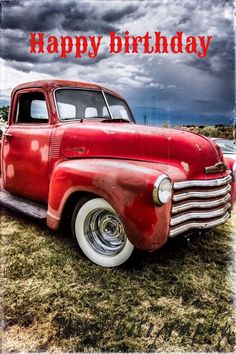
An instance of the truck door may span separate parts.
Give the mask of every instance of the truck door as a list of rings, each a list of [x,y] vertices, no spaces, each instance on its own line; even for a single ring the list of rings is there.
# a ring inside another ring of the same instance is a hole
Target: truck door
[[[39,89],[33,89],[18,91],[13,98],[9,129],[4,133],[3,146],[3,174],[4,188],[11,192],[30,199],[44,202],[47,200],[49,185],[48,169],[49,161],[49,147],[51,134],[53,126],[50,123],[48,109],[44,92]]]

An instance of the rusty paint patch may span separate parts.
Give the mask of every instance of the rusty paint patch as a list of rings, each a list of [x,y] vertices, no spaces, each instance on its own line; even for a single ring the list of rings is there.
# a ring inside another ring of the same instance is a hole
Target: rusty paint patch
[[[79,154],[84,154],[86,151],[85,147],[78,147],[80,148],[76,148],[75,151],[78,151]]]
[[[217,173],[221,173],[226,171],[227,170],[227,166],[222,162],[219,162],[212,166],[209,166],[205,167],[205,172],[206,174]]]

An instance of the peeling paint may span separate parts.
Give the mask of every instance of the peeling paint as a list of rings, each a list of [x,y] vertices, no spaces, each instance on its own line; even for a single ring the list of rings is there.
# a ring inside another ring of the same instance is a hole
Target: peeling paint
[[[13,178],[15,174],[14,172],[14,168],[13,164],[11,164],[7,166],[7,172],[6,173],[8,178]]]
[[[117,134],[117,132],[113,130],[109,130],[107,129],[102,131],[106,134]]]
[[[183,161],[182,160],[181,164],[183,167],[187,175],[189,172],[189,164]]]
[[[45,146],[40,149],[41,156],[41,160],[45,162],[48,161],[49,147],[47,145],[43,145]]]
[[[7,157],[8,154],[10,150],[10,144],[6,144],[4,145],[3,154],[4,158]]]
[[[31,150],[33,151],[37,151],[39,148],[39,142],[37,140],[33,140],[31,143]]]
[[[200,152],[202,150],[200,146],[196,143],[195,144],[195,145],[198,149]]]

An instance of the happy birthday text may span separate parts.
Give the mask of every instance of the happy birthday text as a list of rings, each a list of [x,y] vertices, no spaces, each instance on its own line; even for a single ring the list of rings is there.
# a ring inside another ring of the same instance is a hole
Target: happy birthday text
[[[147,54],[154,54],[154,55],[171,53],[176,54],[187,54],[194,55],[200,58],[206,58],[213,36],[207,36],[201,35],[197,36],[191,35],[186,36],[183,32],[176,32],[174,36],[167,37],[159,31],[155,31],[152,35],[148,31],[143,35],[132,35],[126,30],[123,35],[119,35],[115,32],[110,32],[109,39],[109,54],[136,54],[140,53]],[[102,35],[58,36],[52,35],[46,36],[44,32],[38,33],[34,32],[30,34],[30,53],[43,55],[48,54],[56,54],[61,58],[67,58],[68,55],[72,55],[76,58],[80,58],[84,57],[95,58],[98,56],[103,40],[103,36]]]

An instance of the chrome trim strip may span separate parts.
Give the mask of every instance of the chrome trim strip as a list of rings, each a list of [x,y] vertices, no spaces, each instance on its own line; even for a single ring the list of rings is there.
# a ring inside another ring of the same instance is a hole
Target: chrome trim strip
[[[191,187],[215,187],[224,185],[228,183],[232,180],[232,177],[230,175],[226,176],[227,177],[217,179],[209,180],[189,180],[177,182],[174,183],[174,189],[179,189]]]
[[[111,118],[114,119],[113,115],[108,104],[108,102],[105,94],[103,90],[102,91],[103,99],[104,99],[108,112],[109,113]]]
[[[230,194],[228,194],[222,198],[216,200],[210,201],[189,201],[185,203],[177,205],[173,205],[172,210],[172,214],[175,214],[189,209],[198,208],[202,209],[213,208],[226,203],[231,199]]]
[[[227,203],[225,206],[216,210],[210,211],[195,211],[187,213],[171,218],[170,223],[171,226],[174,226],[178,224],[186,221],[192,219],[205,219],[214,218],[218,216],[224,215],[231,205],[230,203]]]
[[[175,237],[175,236],[191,229],[205,229],[215,227],[220,225],[224,223],[230,216],[231,215],[227,212],[224,216],[216,220],[211,221],[207,222],[190,222],[186,224],[176,227],[170,230],[169,235],[169,237]]]
[[[174,201],[179,201],[190,198],[212,198],[225,195],[226,194],[231,190],[231,186],[229,185],[228,185],[223,188],[217,189],[218,190],[206,191],[189,191],[177,194],[174,195],[173,198]]]

